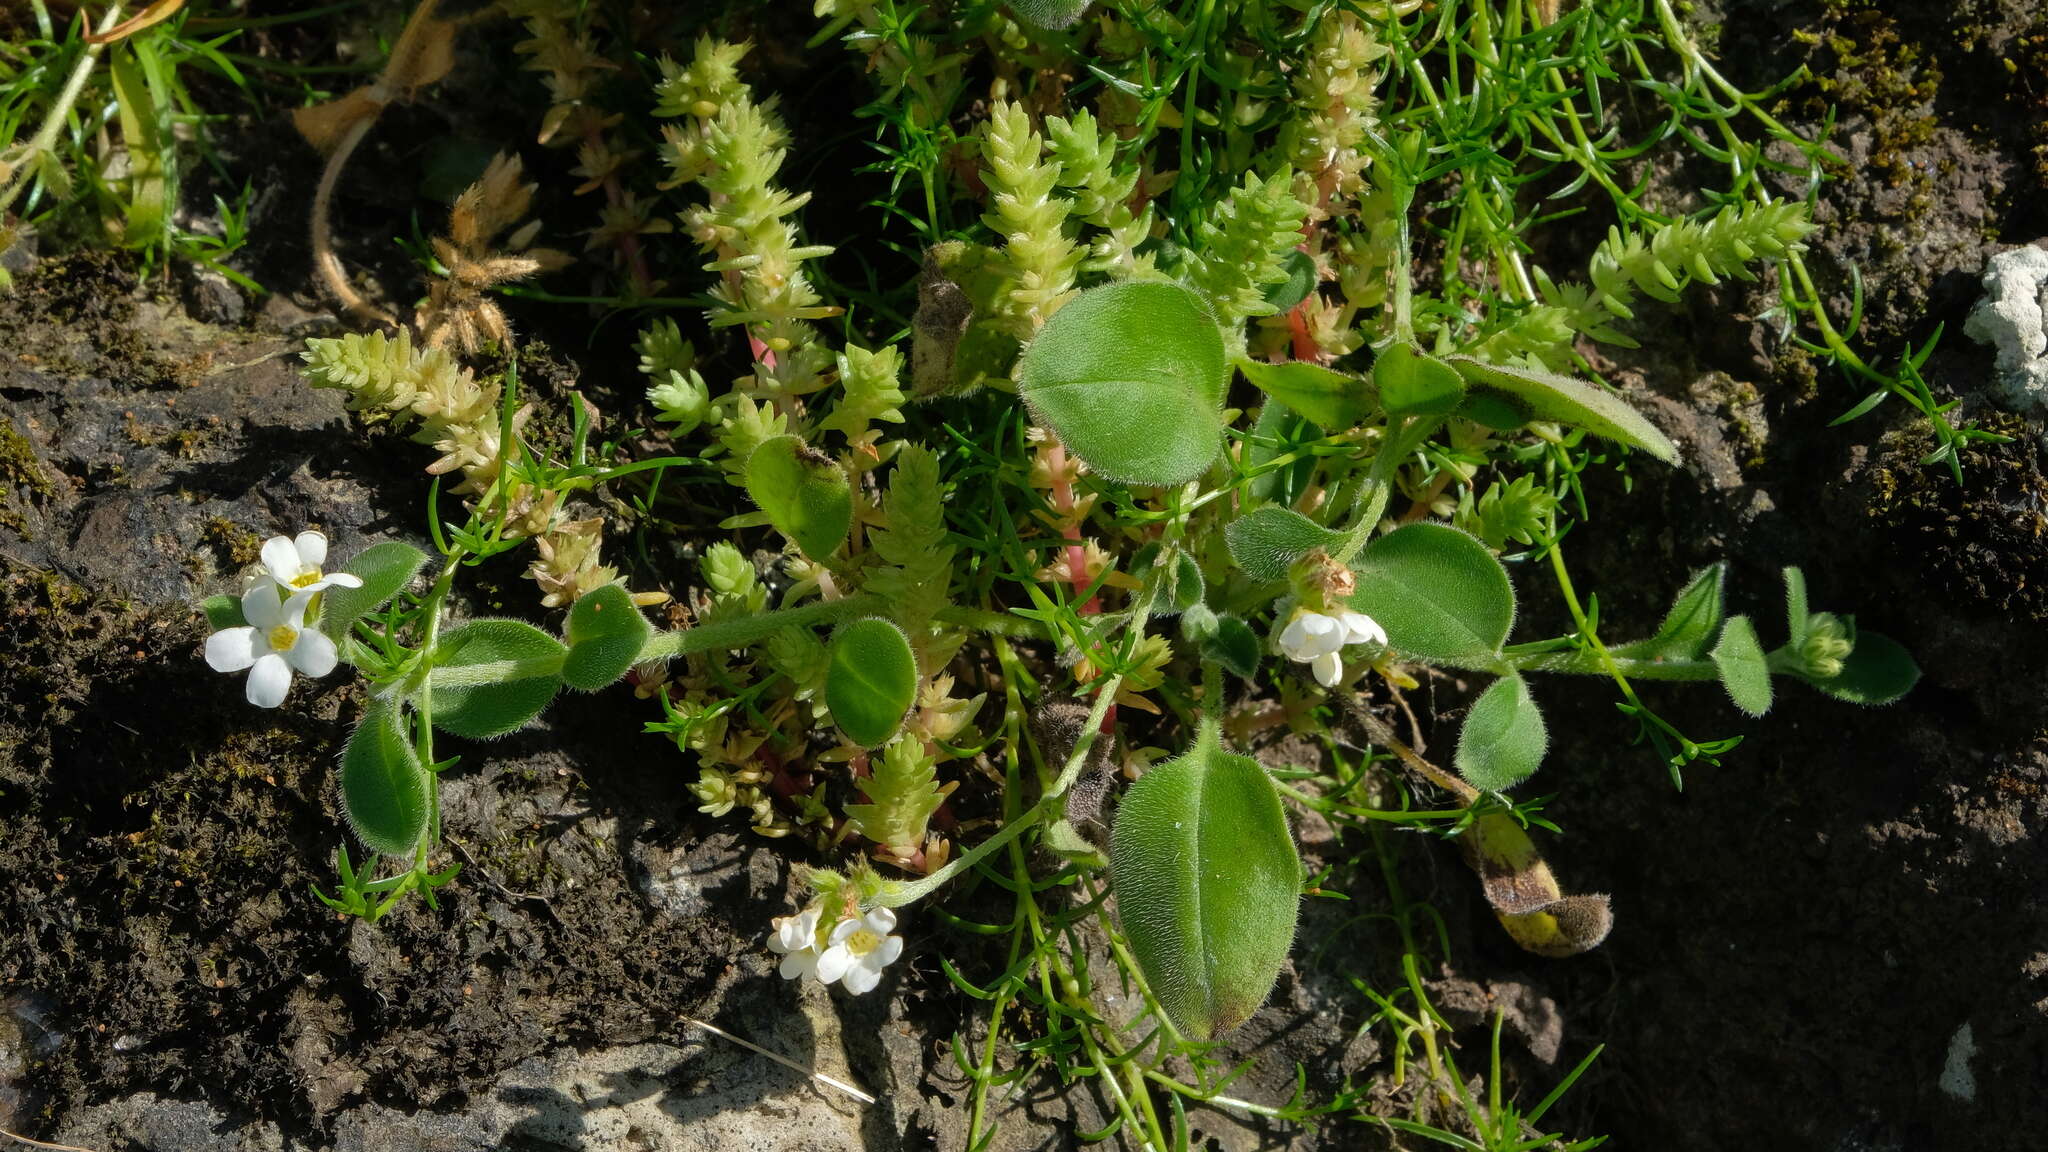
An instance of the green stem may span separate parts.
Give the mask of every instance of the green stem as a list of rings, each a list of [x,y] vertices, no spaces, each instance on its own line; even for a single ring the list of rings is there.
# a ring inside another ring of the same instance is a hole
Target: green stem
[[[1390,499],[1395,473],[1411,451],[1435,429],[1436,421],[1424,418],[1397,416],[1391,418],[1385,430],[1380,449],[1374,458],[1367,476],[1353,497],[1354,519],[1334,557],[1339,564],[1348,564],[1370,539],[1384,513]]]
[[[19,169],[0,193],[0,218],[4,218],[17,196],[29,186],[39,169],[36,157],[52,150],[71,110],[78,100],[104,45],[88,42],[65,84],[22,156]],[[109,6],[98,31],[103,35],[120,22],[122,4],[117,2]]]
[[[427,869],[432,848],[438,844],[441,834],[441,812],[438,774],[434,774],[432,680],[429,676],[416,697],[416,753],[423,767],[431,777],[428,789],[429,817],[427,829],[415,852],[414,871]],[[449,555],[428,596],[420,652],[432,653],[438,641],[442,610],[460,560],[461,552]]]
[[[882,906],[901,907],[924,897],[971,867],[1055,811],[1062,797],[1083,771],[1091,749],[1124,678],[1121,672],[1106,677],[1099,687],[1088,716],[1059,777],[1037,803],[989,837],[922,880],[889,884],[880,900]],[[1157,584],[1152,584],[1134,607],[1126,636],[1141,637],[1151,611]]]

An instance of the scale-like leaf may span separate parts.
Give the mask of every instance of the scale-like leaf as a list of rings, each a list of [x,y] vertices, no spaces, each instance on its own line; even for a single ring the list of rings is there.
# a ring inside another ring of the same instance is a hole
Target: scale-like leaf
[[[361,588],[329,587],[321,593],[320,629],[338,641],[347,635],[352,624],[361,617],[380,608],[402,590],[427,561],[427,555],[404,541],[383,541],[363,550],[340,569],[363,580]]]
[[[1474,704],[1461,729],[1453,760],[1460,775],[1476,787],[1490,791],[1503,791],[1523,781],[1538,768],[1547,750],[1547,728],[1522,676],[1510,673],[1493,682]]]
[[[571,687],[591,692],[619,680],[634,664],[652,629],[622,584],[612,584],[595,590],[578,599],[567,617],[564,632],[570,648],[562,666],[561,679]]]
[[[1490,364],[1470,357],[1456,356],[1447,361],[1470,387],[1502,393],[1523,405],[1531,418],[1584,427],[1598,436],[1642,449],[1673,465],[1680,463],[1676,445],[1629,404],[1601,388],[1577,379],[1541,370]]]
[[[825,697],[834,719],[850,741],[869,749],[887,743],[896,733],[916,697],[918,676],[914,654],[906,636],[895,624],[877,617],[853,621],[838,630],[831,641]]]
[[[433,683],[430,716],[435,726],[455,735],[475,739],[497,738],[524,726],[543,710],[561,685],[560,671],[567,652],[558,640],[530,624],[511,619],[482,619],[464,625],[441,636],[441,651],[451,654],[438,663],[433,680],[445,671],[489,665],[490,682],[456,687]]]
[[[1256,580],[1278,580],[1287,578],[1291,565],[1315,548],[1330,549],[1343,539],[1341,534],[1320,526],[1299,513],[1274,505],[1264,505],[1240,516],[1225,527],[1225,540],[1231,556],[1241,569]]]
[[[1192,752],[1148,771],[1125,794],[1112,831],[1111,866],[1121,923],[1150,988],[1176,1027],[1194,1039],[1207,1039],[1246,1020],[1269,994],[1294,938],[1302,876],[1301,865],[1275,788],[1257,761],[1223,751],[1207,731]]]
[[[1124,281],[1087,290],[1057,311],[1022,353],[1018,367],[1018,391],[1037,421],[1052,430],[1066,448],[1103,475],[1135,484],[1174,485],[1196,478],[1216,459],[1222,440],[1221,404],[1228,376],[1222,331],[1197,295],[1179,284],[1157,281]]]
[[[847,537],[852,523],[851,487],[845,471],[829,457],[804,445],[796,436],[785,435],[771,438],[759,445],[747,460],[745,488],[775,528],[794,541],[811,560],[826,561]]]
[[[1752,622],[1746,616],[1739,615],[1727,618],[1720,639],[1711,652],[1711,657],[1732,700],[1740,710],[1752,716],[1763,716],[1771,706],[1773,691],[1767,657],[1759,641]]]
[[[1355,569],[1357,587],[1349,602],[1352,607],[1372,617],[1386,630],[1392,648],[1427,662],[1484,670],[1505,671],[1500,653],[1515,616],[1515,598],[1505,570],[1479,540],[1446,524],[1420,523],[1403,526],[1372,542],[1362,551]]]
[[[344,816],[363,844],[373,852],[400,857],[413,851],[427,826],[429,807],[427,790],[432,784],[402,726],[399,707],[386,699],[372,699],[346,746],[342,760],[340,786]]]
[[[1341,430],[1361,422],[1378,410],[1378,397],[1372,385],[1365,380],[1310,362],[1271,363],[1246,359],[1238,361],[1238,368],[1249,381],[1275,400],[1326,429]]]

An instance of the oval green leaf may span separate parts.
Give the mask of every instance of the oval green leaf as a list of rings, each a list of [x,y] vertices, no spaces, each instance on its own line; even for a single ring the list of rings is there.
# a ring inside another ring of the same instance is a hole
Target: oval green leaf
[[[320,629],[337,641],[344,637],[357,619],[383,606],[401,591],[427,561],[427,556],[420,550],[405,542],[393,540],[377,543],[357,554],[341,570],[363,580],[361,588],[330,587],[321,593]]]
[[[561,671],[562,680],[571,687],[591,692],[615,682],[627,672],[636,661],[652,629],[624,587],[614,583],[584,595],[572,606],[563,630],[570,646]]]
[[[1373,366],[1373,383],[1378,392],[1381,405],[1389,415],[1444,416],[1456,411],[1464,401],[1466,388],[1458,372],[1439,359],[1422,353],[1409,345],[1395,344],[1382,351]]]
[[[1539,767],[1548,747],[1547,727],[1530,694],[1526,681],[1518,674],[1509,674],[1493,682],[1473,705],[1461,729],[1453,760],[1459,773],[1475,787],[1489,791],[1505,791],[1529,777]]]
[[[1076,22],[1094,0],[1010,0],[1010,7],[1021,21],[1042,29],[1053,30],[1065,28]]]
[[[1369,544],[1360,555],[1355,572],[1358,588],[1349,600],[1352,607],[1374,618],[1387,632],[1391,648],[1431,663],[1483,670],[1505,670],[1499,653],[1513,624],[1516,600],[1505,570],[1479,540],[1455,528],[1432,522],[1405,525]]]
[[[1279,403],[1323,427],[1334,431],[1343,430],[1364,420],[1379,408],[1379,400],[1373,386],[1365,380],[1310,362],[1269,363],[1247,359],[1239,361],[1238,368],[1248,380]]]
[[[430,781],[405,733],[397,706],[378,698],[369,705],[346,746],[342,760],[340,786],[344,816],[360,841],[373,852],[398,857],[413,852],[428,823]]]
[[[1843,661],[1842,672],[1828,680],[1808,680],[1820,691],[1842,700],[1863,705],[1881,705],[1897,700],[1913,687],[1920,675],[1917,665],[1905,648],[1896,641],[1879,633],[1860,631],[1856,633],[1854,648]]]
[[[1585,381],[1541,370],[1490,364],[1470,357],[1451,357],[1447,363],[1472,386],[1502,393],[1526,406],[1531,418],[1584,427],[1596,435],[1643,450],[1673,465],[1680,463],[1677,447],[1667,436],[1621,398]]]
[[[1019,357],[1018,388],[1034,419],[1049,428],[1069,450],[1105,477],[1136,484],[1171,485],[1194,479],[1217,457],[1222,440],[1221,406],[1228,375],[1222,331],[1196,294],[1177,283],[1127,280],[1086,291],[1058,310]]]
[[[443,634],[439,649],[448,655],[439,662],[432,675],[431,718],[435,726],[457,736],[489,740],[509,733],[528,723],[544,709],[561,685],[560,672],[567,652],[563,645],[550,635],[522,621],[483,618]]]
[[[1277,794],[1263,768],[1253,759],[1223,752],[1207,731],[1194,751],[1145,773],[1127,792],[1114,821],[1110,858],[1119,919],[1139,966],[1167,1015],[1184,1035],[1205,1040],[1248,1019],[1270,993],[1293,940],[1303,871]]]
[[[829,457],[804,445],[797,437],[786,435],[769,439],[757,447],[747,461],[745,480],[747,491],[775,527],[795,543],[811,560],[826,561],[847,537],[852,523],[851,489],[846,473]]]
[[[851,742],[869,748],[881,746],[894,737],[916,697],[918,676],[914,654],[904,631],[885,619],[869,618],[851,622],[837,631],[830,645],[825,699],[838,726]]]
[[[1773,691],[1767,659],[1751,621],[1746,616],[1738,615],[1727,619],[1720,638],[1710,655],[1732,700],[1740,710],[1751,716],[1763,716],[1771,707]]]
[[[1701,571],[1677,596],[1655,635],[1650,638],[1613,648],[1613,654],[1619,657],[1644,660],[1698,660],[1706,655],[1708,644],[1722,623],[1725,564],[1717,563]]]
[[[247,626],[247,621],[242,611],[239,599],[225,595],[215,595],[206,598],[202,603],[202,609],[207,619],[210,630],[219,631],[230,628]]]
[[[1156,616],[1169,617],[1181,614],[1202,603],[1207,588],[1199,564],[1191,554],[1175,546],[1154,542],[1139,549],[1132,558],[1131,570],[1148,583],[1156,585],[1152,611]]]
[[[1342,541],[1342,534],[1323,527],[1297,512],[1274,505],[1265,505],[1242,515],[1225,527],[1225,540],[1232,558],[1242,570],[1255,579],[1265,581],[1286,579],[1294,562],[1316,548],[1330,549]]]

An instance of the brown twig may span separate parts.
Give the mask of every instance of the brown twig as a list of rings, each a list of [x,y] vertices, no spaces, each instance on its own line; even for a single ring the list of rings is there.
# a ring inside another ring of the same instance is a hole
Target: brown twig
[[[20,1135],[0,1128],[0,1137],[5,1137],[30,1147],[54,1150],[58,1152],[94,1152],[94,1150],[68,1145],[44,1142]]]

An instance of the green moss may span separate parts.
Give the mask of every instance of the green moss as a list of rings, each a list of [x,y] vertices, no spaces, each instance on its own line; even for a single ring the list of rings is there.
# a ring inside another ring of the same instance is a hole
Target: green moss
[[[257,534],[224,517],[217,516],[208,520],[202,530],[202,539],[221,553],[231,567],[239,569],[254,563],[260,558],[262,540]]]

